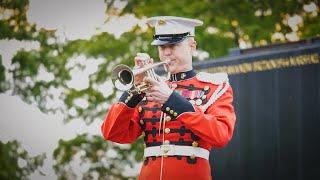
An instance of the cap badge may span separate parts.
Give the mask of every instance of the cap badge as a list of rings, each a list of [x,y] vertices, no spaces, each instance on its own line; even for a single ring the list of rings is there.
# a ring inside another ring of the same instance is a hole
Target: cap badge
[[[181,79],[184,79],[186,76],[186,74],[184,73],[181,74]]]
[[[166,23],[167,22],[163,19],[161,19],[158,21],[158,25],[165,25]]]

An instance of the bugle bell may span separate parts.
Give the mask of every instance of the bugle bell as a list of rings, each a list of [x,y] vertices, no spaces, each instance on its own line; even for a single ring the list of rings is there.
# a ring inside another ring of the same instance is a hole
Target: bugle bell
[[[129,66],[121,64],[116,66],[113,70],[112,73],[111,78],[114,85],[118,90],[125,91],[129,90],[133,93],[139,93],[143,92],[148,88],[146,84],[140,84],[139,86],[135,86],[135,76],[144,73],[146,74],[146,76],[154,79],[158,81],[160,79],[156,78],[158,77],[154,71],[154,68],[161,65],[168,64],[168,61],[162,61],[164,62],[160,62],[152,64],[147,64],[140,68],[131,69]]]

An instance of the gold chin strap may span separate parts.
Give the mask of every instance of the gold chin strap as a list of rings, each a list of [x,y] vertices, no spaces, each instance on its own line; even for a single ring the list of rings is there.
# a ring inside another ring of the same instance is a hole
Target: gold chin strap
[[[165,123],[166,121],[165,120],[166,114],[161,111],[161,113],[159,125],[159,134],[160,136],[160,131],[161,125],[162,123],[162,144],[164,144],[164,137]],[[164,159],[164,155],[162,152],[161,156],[161,160],[160,171],[160,180],[162,180],[163,173]]]
[[[160,134],[161,124],[162,126],[162,144],[163,146],[165,141],[164,138],[165,131],[164,133],[166,126],[166,115],[167,117],[166,113],[165,113],[161,111],[159,123],[159,136]],[[160,174],[160,180],[162,180],[163,174],[164,158],[164,153],[162,153],[161,156]],[[170,83],[170,87],[172,90],[172,86]],[[170,77],[170,72],[168,74],[169,76],[167,77]]]

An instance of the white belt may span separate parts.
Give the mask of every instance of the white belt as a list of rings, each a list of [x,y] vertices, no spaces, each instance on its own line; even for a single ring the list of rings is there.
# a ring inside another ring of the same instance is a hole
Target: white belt
[[[192,156],[204,158],[204,159],[209,160],[209,156],[210,152],[207,150],[203,148],[197,147],[188,146],[170,145],[162,145],[158,146],[148,147],[144,149],[144,157],[157,156],[173,156],[177,155],[184,156]]]

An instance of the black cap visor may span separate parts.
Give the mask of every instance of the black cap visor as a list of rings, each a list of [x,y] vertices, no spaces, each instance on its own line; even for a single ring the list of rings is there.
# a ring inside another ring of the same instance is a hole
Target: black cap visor
[[[180,42],[187,38],[190,33],[184,33],[182,34],[170,34],[158,35],[154,35],[154,41],[150,44],[153,45],[159,46],[166,45],[175,44]]]

